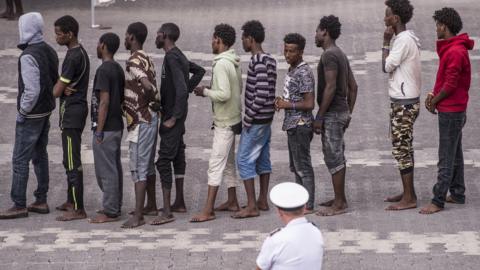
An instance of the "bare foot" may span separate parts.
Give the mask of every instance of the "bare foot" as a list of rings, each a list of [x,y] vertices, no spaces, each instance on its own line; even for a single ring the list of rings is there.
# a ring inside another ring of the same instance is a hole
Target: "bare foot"
[[[91,223],[97,224],[99,223],[103,223],[119,221],[120,219],[120,217],[117,217],[113,218],[109,217],[104,214],[98,214],[98,215],[88,220],[90,224]]]
[[[403,194],[398,194],[400,195],[397,195],[385,198],[384,201],[385,202],[400,202],[403,196]]]
[[[267,201],[262,201],[258,200],[257,202],[257,206],[259,210],[264,211],[269,211],[269,206]]]
[[[13,13],[8,11],[4,11],[4,12],[0,14],[0,18],[7,18],[13,16]]]
[[[392,204],[385,208],[385,210],[390,211],[396,211],[410,209],[418,207],[416,201],[407,202],[407,201],[400,200],[398,203]]]
[[[158,210],[154,208],[148,207],[149,208],[145,207],[144,208],[142,212],[143,215],[150,216],[157,216],[158,214]],[[135,210],[134,210],[130,212],[129,211],[129,215],[133,215],[135,214]]]
[[[72,203],[66,202],[56,207],[56,210],[63,211],[70,211],[74,209],[74,207]]]
[[[239,202],[233,202],[225,201],[227,202],[223,203],[214,209],[216,211],[227,211],[236,212],[240,210],[238,203]]]
[[[170,215],[162,215],[153,220],[150,224],[151,225],[161,225],[175,221],[175,216],[174,218],[173,214],[168,214]]]
[[[180,203],[176,201],[171,205],[171,210],[172,212],[183,213],[187,212],[186,206],[184,202]]]
[[[232,215],[231,216],[232,218],[237,219],[249,218],[254,217],[258,217],[260,214],[258,210],[258,209],[243,208],[243,209],[239,211]]]
[[[121,228],[125,228],[129,229],[134,228],[141,226],[145,224],[145,221],[142,215],[141,219],[135,216],[130,217],[125,223],[122,224]]]
[[[459,202],[455,200],[450,196],[449,195],[446,199],[447,204],[448,203],[457,204],[465,204],[460,202]]]
[[[320,206],[329,207],[333,205],[334,201],[334,199],[333,199],[326,201],[319,204]]]
[[[10,20],[12,20],[14,18],[14,14],[10,12],[5,12],[1,14],[0,13],[0,18],[4,18]]]
[[[215,212],[206,213],[202,212],[196,215],[191,218],[190,222],[194,223],[198,223],[203,222],[214,220],[216,217],[214,213]]]
[[[170,210],[170,212],[181,213],[185,213],[188,211],[184,208],[175,208],[171,207]],[[158,210],[159,212],[163,212],[163,208],[159,208]]]
[[[421,214],[433,214],[443,210],[443,208],[441,208],[432,203],[431,203],[421,208],[422,209],[418,212]]]
[[[88,218],[87,217],[86,213],[83,208],[79,210],[73,210],[65,212],[63,215],[57,217],[56,220],[59,221],[70,221],[82,219]]]
[[[348,206],[346,202],[345,203],[341,203],[337,205],[338,204],[333,203],[332,206],[321,209],[315,213],[317,214],[315,215],[322,216],[333,216],[343,214],[347,212],[347,210]]]

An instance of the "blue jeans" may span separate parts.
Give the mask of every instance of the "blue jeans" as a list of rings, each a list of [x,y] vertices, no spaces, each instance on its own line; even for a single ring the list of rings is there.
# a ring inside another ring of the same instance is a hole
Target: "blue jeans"
[[[300,184],[305,187],[309,194],[309,198],[306,205],[308,209],[314,209],[315,192],[314,173],[311,161],[310,150],[310,144],[313,137],[313,131],[311,126],[296,126],[298,127],[287,130],[288,140],[289,159],[290,163],[290,169],[295,175],[296,179],[296,183]]]
[[[47,148],[48,140],[48,135],[50,127],[49,116],[44,118],[34,119],[26,119],[24,123],[17,123],[15,130],[15,141],[13,153],[12,164],[13,173],[12,177],[11,198],[17,208],[26,208],[26,194],[29,171],[29,163],[32,161],[38,185],[34,193],[37,202],[42,203],[47,203],[47,194],[49,187],[49,169]]]
[[[324,116],[324,122],[322,131],[321,135],[322,145],[322,149],[325,163],[329,171],[332,175],[342,170],[346,165],[346,160],[344,154],[345,149],[344,136],[345,131],[349,123],[350,119],[350,114],[347,112],[327,112]]]
[[[465,199],[464,167],[464,163],[462,145],[462,129],[466,122],[466,113],[464,112],[445,113],[439,112],[438,114],[439,128],[439,148],[438,153],[439,159],[437,167],[438,167],[438,174],[437,183],[434,185],[433,190],[434,198],[432,199],[432,203],[439,207],[443,208],[446,198],[447,192],[450,191],[451,197],[457,202],[464,203]]]
[[[237,154],[237,166],[241,180],[253,179],[256,175],[268,174],[272,171],[270,159],[271,124],[253,124],[249,129],[243,128]]]

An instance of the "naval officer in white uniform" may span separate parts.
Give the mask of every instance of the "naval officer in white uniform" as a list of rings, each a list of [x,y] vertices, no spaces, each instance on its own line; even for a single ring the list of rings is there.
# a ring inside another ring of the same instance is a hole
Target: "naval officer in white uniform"
[[[265,240],[256,261],[257,270],[318,270],[322,268],[323,251],[324,243],[322,235],[319,229],[312,223],[307,220],[304,215],[305,205],[308,200],[308,192],[304,187],[298,184],[289,182],[276,185],[270,192],[270,199],[277,208],[279,216],[285,226],[272,232],[269,237]]]

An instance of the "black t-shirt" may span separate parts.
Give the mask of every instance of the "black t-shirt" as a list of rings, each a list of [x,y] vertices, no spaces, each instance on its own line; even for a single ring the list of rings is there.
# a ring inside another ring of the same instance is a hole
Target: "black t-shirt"
[[[91,104],[91,114],[92,130],[96,130],[98,118],[98,111],[100,99],[100,91],[109,91],[109,103],[107,115],[103,131],[116,131],[123,130],[124,127],[123,118],[122,104],[124,100],[125,76],[122,67],[117,62],[112,60],[103,62],[99,67],[96,72],[94,80]]]
[[[331,70],[333,71],[337,71],[337,76],[335,94],[333,99],[327,111],[332,112],[348,112],[349,108],[347,99],[348,93],[348,85],[349,77],[352,71],[351,70],[348,59],[339,47],[333,46],[335,47],[328,48],[322,55],[317,70],[318,74],[317,102],[319,106],[321,105],[326,84],[325,75],[325,71]]]
[[[68,50],[62,65],[62,70],[60,80],[68,85],[68,87],[75,90],[73,94],[69,96],[63,94],[60,98],[60,128],[76,128],[83,129],[85,125],[85,121],[88,114],[88,110],[87,95],[89,79],[89,60],[88,55],[84,48],[80,44],[80,46],[75,47]]]

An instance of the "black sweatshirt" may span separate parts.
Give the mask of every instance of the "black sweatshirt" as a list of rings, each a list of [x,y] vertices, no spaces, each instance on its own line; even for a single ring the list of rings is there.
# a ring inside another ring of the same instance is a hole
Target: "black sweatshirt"
[[[201,67],[194,63],[189,61],[179,48],[175,47],[167,52],[165,56],[162,69],[160,95],[161,93],[162,119],[166,120],[172,117],[179,119],[185,119],[188,109],[188,94],[200,83],[206,71]],[[194,75],[190,78],[190,72]]]

